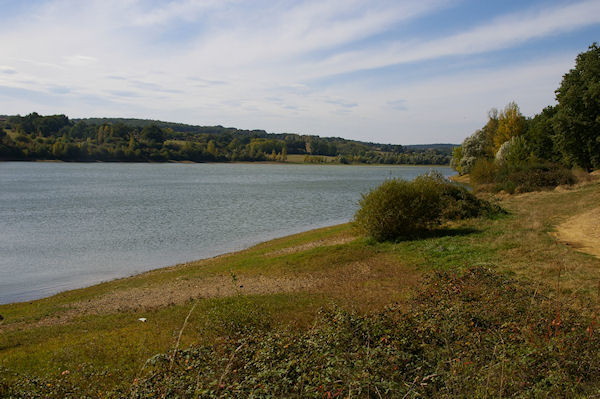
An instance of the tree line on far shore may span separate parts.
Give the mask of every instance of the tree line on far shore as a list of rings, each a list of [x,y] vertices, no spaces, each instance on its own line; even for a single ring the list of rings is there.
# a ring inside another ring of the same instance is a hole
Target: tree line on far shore
[[[572,169],[579,169],[585,172],[600,168],[600,49],[595,42],[587,51],[577,55],[575,67],[563,76],[560,87],[555,91],[557,104],[545,108],[532,118],[523,117],[516,102],[511,102],[502,110],[491,109],[487,123],[464,140],[461,146],[454,149],[451,165],[461,174],[470,174],[471,182],[480,186],[510,192],[521,191],[572,183],[574,179]]]
[[[449,165],[453,145],[407,146],[371,143],[335,138],[324,138],[317,136],[282,133],[274,134],[259,130],[243,130],[218,126],[198,126],[150,120],[111,118],[70,119],[64,115],[41,116],[35,112],[24,116],[0,116],[0,160],[118,161],[145,162],[187,161],[198,162],[278,161],[285,162],[291,154],[305,155],[300,159],[307,163],[375,164],[423,164]]]

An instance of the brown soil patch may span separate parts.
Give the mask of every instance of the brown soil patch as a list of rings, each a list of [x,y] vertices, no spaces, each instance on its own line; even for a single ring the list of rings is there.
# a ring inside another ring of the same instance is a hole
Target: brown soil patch
[[[119,312],[127,312],[145,310],[181,303],[200,298],[206,298],[225,297],[240,294],[248,295],[306,291],[316,285],[316,280],[308,276],[294,277],[283,277],[247,276],[237,276],[235,283],[230,276],[218,276],[198,279],[190,278],[174,280],[160,286],[153,286],[123,289],[105,294],[87,301],[76,302],[70,305],[67,310],[42,319],[34,323],[27,323],[28,327],[48,326],[66,323],[81,316]],[[4,326],[5,331],[20,327],[22,322]]]
[[[555,235],[559,240],[575,248],[580,251],[600,257],[600,206],[590,211],[578,215],[569,219],[557,227],[557,231]]]
[[[418,270],[408,266],[390,256],[379,256],[368,259],[349,263],[334,272],[320,272],[314,275],[318,282],[313,290],[323,292],[344,304],[349,305],[360,311],[372,311],[379,310],[384,306],[394,302],[399,305],[403,305],[412,294],[414,289],[421,281],[422,275]]]
[[[356,237],[349,236],[351,237],[339,237],[335,239],[330,239],[326,240],[324,239],[313,241],[303,244],[291,247],[281,249],[269,252],[264,254],[265,257],[284,255],[312,249],[318,247],[341,245],[353,241]]]

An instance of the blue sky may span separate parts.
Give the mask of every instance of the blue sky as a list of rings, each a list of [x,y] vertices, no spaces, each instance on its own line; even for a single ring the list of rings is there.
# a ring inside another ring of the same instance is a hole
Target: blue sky
[[[390,1],[334,0],[305,1],[183,0],[161,1],[123,0],[0,0],[0,114],[63,113],[71,117],[105,116],[146,118],[205,125],[220,125],[277,132],[294,132],[398,144],[445,142],[458,143],[484,124],[488,110],[516,100],[525,115],[531,116],[554,102],[554,93],[564,73],[574,66],[574,57],[600,38],[600,1],[471,1],[449,0]]]

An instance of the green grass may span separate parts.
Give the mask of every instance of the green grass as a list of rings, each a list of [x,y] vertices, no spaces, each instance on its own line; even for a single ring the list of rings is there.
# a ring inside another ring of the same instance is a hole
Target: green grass
[[[402,241],[377,243],[357,236],[349,224],[320,229],[274,240],[234,254],[171,267],[64,293],[40,300],[0,306],[0,313],[4,318],[0,325],[0,396],[12,389],[30,390],[33,384],[49,387],[40,397],[78,390],[73,396],[92,395],[113,390],[128,391],[135,378],[148,377],[141,371],[149,358],[173,350],[188,314],[189,318],[182,333],[180,348],[222,348],[226,352],[244,336],[261,336],[291,330],[301,333],[313,327],[321,308],[337,307],[358,317],[377,317],[385,306],[395,302],[396,309],[410,309],[421,294],[421,282],[438,272],[460,275],[480,266],[503,276],[509,276],[540,295],[577,310],[581,317],[588,317],[596,311],[599,302],[600,260],[558,243],[550,234],[556,225],[571,216],[598,206],[600,202],[600,184],[594,183],[571,191],[532,193],[504,198],[500,203],[510,214],[494,219],[473,219],[446,225],[428,235]],[[223,288],[218,293],[211,291],[154,302],[135,296],[152,289],[150,297],[169,298],[170,292],[207,281],[219,283]],[[138,322],[138,317],[147,317],[147,323]],[[462,370],[462,378],[472,378]]]

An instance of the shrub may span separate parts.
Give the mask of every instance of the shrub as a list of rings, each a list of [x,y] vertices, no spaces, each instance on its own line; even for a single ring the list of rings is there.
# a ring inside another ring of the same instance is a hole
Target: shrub
[[[532,163],[528,164],[523,164],[516,166],[507,165],[499,169],[497,181],[497,189],[502,189],[510,193],[517,192],[528,192],[542,189],[555,187],[559,185],[569,185],[574,184],[576,179],[571,170],[560,165],[547,163]]]
[[[459,220],[483,216],[487,216],[491,217],[500,214],[506,213],[503,209],[496,205],[484,200],[480,199],[472,193],[468,191],[465,187],[447,182],[441,182],[441,189],[442,193],[441,196],[442,210],[441,217],[442,221]]]
[[[470,181],[475,185],[476,189],[484,191],[490,189],[496,192],[503,190],[510,194],[534,191],[555,187],[561,185],[570,185],[575,183],[577,179],[572,171],[559,164],[537,161],[533,159],[526,160],[524,156],[526,145],[524,141],[517,137],[505,143],[498,152],[496,159],[479,158],[471,168]]]
[[[476,161],[471,170],[470,181],[476,184],[487,184],[495,182],[497,176],[498,168],[494,160],[486,158],[481,158]]]
[[[377,188],[362,196],[360,203],[360,208],[355,215],[354,221],[356,226],[368,235],[379,241],[400,237],[428,227],[439,222],[441,214],[439,195],[436,184],[429,178],[418,178],[411,182],[399,179],[387,180]]]
[[[485,201],[480,200],[461,186],[451,183],[439,174],[434,172],[417,177],[411,182],[400,179],[393,179],[385,181],[382,185],[362,196],[360,203],[360,209],[355,213],[354,223],[357,228],[367,235],[379,241],[394,239],[428,229],[446,220],[461,219],[480,216],[493,210],[491,205]]]

